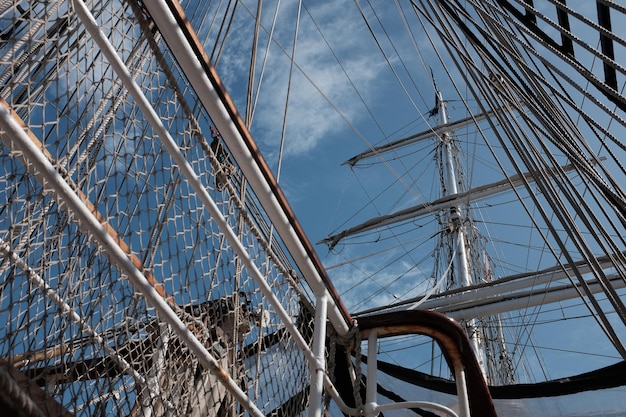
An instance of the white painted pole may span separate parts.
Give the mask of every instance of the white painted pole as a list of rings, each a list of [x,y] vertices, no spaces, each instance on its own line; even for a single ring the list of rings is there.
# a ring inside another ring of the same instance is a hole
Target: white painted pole
[[[578,285],[570,284],[565,284],[548,288],[528,289],[527,291],[507,292],[496,283],[493,287],[488,287],[450,295],[445,297],[429,299],[420,304],[420,309],[438,311],[456,320],[465,320],[475,317],[481,317],[515,311],[540,305],[559,302],[580,297],[581,289],[577,289]],[[626,287],[624,280],[618,274],[608,277],[614,288],[618,289]],[[587,284],[592,294],[603,292],[602,286],[597,282],[588,279]],[[532,284],[532,277],[520,282],[520,288],[529,288]],[[388,311],[400,311],[411,309],[412,304],[391,309]]]
[[[378,414],[377,409],[378,406],[377,401],[377,350],[378,336],[375,330],[372,330],[368,336],[368,351],[367,370],[366,393],[366,401],[364,407],[364,411],[365,417],[374,417]]]
[[[309,399],[310,405],[308,417],[322,417],[323,409],[323,396],[325,368],[325,355],[326,327],[328,301],[327,296],[317,298],[316,303],[313,342],[312,349],[316,359],[315,363],[311,364],[311,373],[310,394]]]
[[[459,410],[459,417],[472,417],[470,412],[469,403],[469,398],[468,394],[465,370],[460,362],[457,367],[455,365],[455,376],[457,391],[457,395]]]

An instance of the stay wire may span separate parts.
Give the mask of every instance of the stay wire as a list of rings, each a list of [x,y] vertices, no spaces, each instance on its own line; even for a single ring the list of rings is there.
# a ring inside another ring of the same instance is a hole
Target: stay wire
[[[310,84],[335,112],[363,143],[368,144],[368,142],[366,138],[350,120],[328,96],[321,89],[314,81],[311,77],[298,63],[293,61],[294,68],[298,69],[300,73]],[[277,39],[269,37],[270,39],[285,56],[290,59],[290,55]],[[265,26],[261,24],[261,28],[268,34],[270,33]],[[243,6],[247,12],[253,15],[249,9],[243,3]]]
[[[397,82],[412,105],[415,110],[419,113],[419,108],[412,98],[407,89],[385,51],[381,43],[373,29],[364,11],[360,5],[358,0],[353,0],[361,16],[377,46]]]
[[[589,247],[584,241],[577,227],[558,197],[555,197],[550,205],[554,205],[556,209],[555,213],[560,217],[562,225],[569,224],[570,231],[569,236],[573,238],[582,253],[586,252],[590,254],[586,258],[591,265],[596,264],[595,259]],[[610,298],[617,312],[623,311],[623,306],[619,298],[615,296],[614,291],[610,285],[605,286],[605,291]],[[590,211],[590,216],[587,217],[582,214],[578,205],[576,205],[576,201],[580,201],[580,197],[575,198],[570,198],[573,207],[583,221],[588,224],[588,219],[593,220],[595,216]],[[605,281],[601,270],[598,266],[598,274],[595,274],[601,282]],[[575,188],[562,186],[560,190],[565,191],[569,190],[576,192]],[[544,101],[542,108],[551,108]],[[592,303],[596,304],[587,289],[586,291],[588,295],[592,300]],[[541,93],[534,97],[541,100]],[[569,192],[561,195],[569,196]],[[548,186],[551,186],[551,183],[544,183]],[[556,196],[556,191],[551,192]],[[549,120],[560,120],[558,118]],[[557,205],[562,208],[556,208]],[[532,80],[531,77],[526,79]],[[547,155],[550,155],[549,150]]]
[[[558,213],[563,213],[565,212],[564,208],[557,208],[557,206],[562,205],[557,197],[553,199],[549,200],[551,206],[555,206],[555,212],[560,219],[562,225],[569,224],[571,225],[567,227],[571,230],[575,230],[576,228],[571,221],[567,221],[568,216],[558,215]],[[550,195],[556,195],[554,191],[549,194],[545,188],[543,190],[543,194],[547,196]],[[570,231],[569,236],[579,236],[579,234],[575,234]],[[599,310],[598,306],[592,299],[592,304],[596,305],[596,310]],[[551,183],[543,183],[544,186],[551,186]],[[542,182],[536,181],[539,186],[542,186]],[[593,263],[593,259],[587,258],[589,262]],[[607,327],[607,332],[612,333],[612,331]],[[564,190],[567,189],[564,187],[560,187]],[[580,238],[577,238],[576,241],[580,241]],[[609,338],[614,339],[614,336]],[[577,246],[581,247],[580,244]],[[534,169],[539,169],[538,167]],[[597,311],[601,314],[603,313]],[[528,161],[526,164],[528,165]]]
[[[339,58],[339,57],[319,26],[316,20],[307,7],[306,4],[303,4],[304,9],[310,17],[313,24],[323,40],[326,46],[329,50],[357,96],[365,108],[367,112],[381,134],[386,136],[382,127],[378,119],[374,114],[370,107],[367,103],[364,96],[357,87],[344,65]]]
[[[604,321],[605,325],[608,324],[607,328],[603,326],[603,327],[607,331],[614,334],[614,332],[610,329],[610,325],[602,313],[600,312],[601,317],[598,319],[602,319]],[[609,336],[609,338],[613,340],[615,345],[618,347],[618,351],[619,349],[620,343],[616,341],[614,337]],[[461,27],[467,32],[467,28],[457,20],[456,23],[461,24]],[[450,10],[447,11],[451,13],[451,16],[455,16],[454,12]],[[542,214],[545,219],[546,217],[545,212],[542,211],[544,210],[541,210],[543,214]],[[598,310],[602,310],[597,305],[596,306],[597,311]],[[482,50],[486,53],[486,51],[481,45]],[[514,162],[514,160],[512,160],[509,154],[509,159],[513,162]],[[500,139],[502,142],[502,138],[498,135],[497,135]],[[505,150],[508,154],[508,149],[505,148]],[[477,38],[474,38],[475,42],[477,42]],[[556,257],[556,253],[555,255],[555,259],[559,259]],[[558,240],[558,236],[555,235],[555,236]],[[503,142],[503,146],[507,146],[504,144]],[[526,184],[526,187],[528,187],[528,184]],[[450,36],[449,34],[445,36]],[[518,172],[520,171],[518,167]],[[440,23],[443,25],[443,22]],[[550,227],[550,224],[547,225]],[[554,232],[551,233],[554,235]],[[446,47],[448,47],[447,45],[446,43]],[[562,247],[562,242],[561,245]]]
[[[547,86],[552,85],[546,80],[538,69],[536,69],[535,74],[535,79],[539,79]],[[518,43],[522,44],[521,40],[516,36],[509,30],[507,30],[507,37],[504,39],[508,40],[515,39]],[[569,105],[580,115],[584,115],[585,113],[582,108],[578,107],[573,102]],[[494,13],[499,13],[506,19],[511,22],[510,18],[506,14],[502,15],[502,13],[499,8],[496,8]],[[528,65],[527,62],[535,62],[531,59],[527,60],[520,59],[519,62],[523,64],[520,65]],[[619,184],[612,180],[613,187],[619,190]],[[578,91],[587,89],[577,84]],[[579,134],[579,138],[582,143],[586,143],[583,138]],[[572,121],[568,120],[567,122],[570,126],[574,126]],[[555,113],[562,119],[563,113]],[[498,24],[502,28],[501,24],[494,20],[492,20],[493,23]],[[561,86],[561,90],[565,93],[565,89]],[[589,149],[588,150],[593,156],[593,152]],[[599,134],[595,136],[600,140]],[[561,107],[562,112],[566,110]],[[577,131],[575,128],[570,131]],[[541,16],[545,19],[545,16],[538,14]],[[586,83],[591,83],[588,79]],[[610,180],[610,175],[606,173]],[[553,93],[555,90],[553,87],[552,89]],[[586,47],[588,48],[594,49],[588,46]],[[544,46],[549,46],[544,43]],[[621,192],[622,196],[625,193]],[[615,157],[612,159],[617,160]],[[528,44],[527,40],[525,44]],[[560,81],[558,85],[561,85]],[[624,170],[622,167],[622,173]],[[550,68],[547,69],[550,71]]]
[[[559,119],[559,113],[557,113],[557,114],[548,119],[548,124],[549,126],[549,121],[553,119],[552,118],[557,119]],[[615,253],[616,253],[620,256],[622,256],[618,248],[615,248]],[[557,133],[552,136],[559,137],[559,133]],[[619,235],[619,232],[615,228],[617,235]],[[600,227],[599,230],[603,230],[604,229]],[[557,129],[556,132],[558,132],[561,130]],[[582,202],[583,201],[585,200],[581,198]],[[604,209],[601,205],[602,209],[603,211]],[[508,37],[505,39],[509,39]],[[593,216],[593,212],[591,215]],[[612,222],[610,219],[608,220]],[[576,153],[573,154],[576,155]],[[571,151],[570,154],[571,156]]]
[[[226,24],[226,20],[233,0],[229,0],[224,13],[224,19],[222,20],[210,55],[210,59],[214,66],[217,66],[218,63],[231,27],[237,5],[239,2],[235,0],[232,11],[230,11],[230,19],[228,20],[228,24]],[[224,36],[221,35],[224,30]]]
[[[290,65],[284,109],[279,149],[277,170],[276,173],[276,181],[279,182],[280,178],[283,156],[284,147],[287,124],[287,118],[291,93],[291,85],[293,76],[294,68],[295,56],[297,48],[297,41],[300,23],[300,19],[302,6],[302,0],[299,0],[296,21],[294,29],[292,48],[290,59]]]
[[[595,182],[603,194],[609,198],[609,202],[621,198],[611,191],[613,190],[607,190],[607,185],[603,180],[599,178],[591,165],[589,160],[582,157],[582,149],[577,146],[573,136],[570,136],[569,132],[573,132],[573,134],[579,138],[580,143],[586,146],[587,151],[590,155],[594,155],[592,150],[587,146],[587,142],[582,138],[570,119],[563,116],[563,113],[555,109],[552,101],[545,95],[542,105],[535,108],[535,112],[541,120],[540,114],[544,112],[550,113],[547,117],[543,118],[543,124],[548,127],[553,124],[556,126],[551,134],[546,134],[546,137],[554,138],[553,142],[568,154],[573,162],[581,169],[585,172],[585,176]],[[613,242],[611,238],[606,231],[604,225],[600,224],[593,210],[587,208],[588,218],[595,222],[595,227],[591,227],[590,230],[598,230],[612,247],[609,251],[605,249],[605,252],[620,255],[621,251]],[[608,220],[613,226],[617,237],[621,234],[606,212],[603,204],[597,200],[595,193],[591,193]],[[576,211],[581,208],[574,201],[581,201],[586,205],[586,200],[580,194],[572,200],[572,204]],[[540,100],[543,96],[543,90],[539,89],[534,97]],[[570,182],[570,190],[576,190],[575,186]],[[616,214],[620,216],[620,210]],[[564,139],[559,141],[560,137]],[[616,267],[621,264],[619,262]]]
[[[409,93],[405,85],[400,78],[397,72],[383,48],[371,25],[359,3],[358,0],[353,0],[361,16],[378,48],[385,60],[395,79],[410,102],[415,110],[420,114],[419,109]],[[403,175],[401,175],[382,158],[381,159],[387,167],[390,173],[396,177],[397,181],[401,183],[414,197],[420,199],[420,195],[407,183]],[[367,145],[368,149],[373,150],[373,146],[366,141],[364,143]]]
[[[272,42],[274,38],[274,32],[277,21],[278,13],[280,7],[281,1],[277,0],[270,30],[267,34],[268,34],[268,38],[263,59],[256,90],[254,94],[254,102],[249,106],[251,107],[249,120],[248,121],[248,127],[251,127],[255,112],[257,107],[257,103],[260,95],[260,92],[263,82],[266,66],[268,62]],[[259,28],[265,29],[260,20],[258,22]]]
[[[381,53],[385,59],[388,65],[405,94],[409,99],[416,110],[418,109],[416,105],[410,96],[405,86],[386,54],[383,48],[364,12],[357,0],[354,0],[355,4],[378,47]],[[401,175],[386,161],[382,160],[387,168],[395,177],[397,181],[402,184],[405,189],[415,197],[419,199],[422,198],[413,188],[409,182],[408,184],[405,176],[409,173],[405,166],[405,174]],[[364,141],[371,150],[372,146],[366,141]],[[369,200],[372,204],[375,201],[370,198]],[[406,251],[405,253],[410,256],[410,251]]]
[[[536,50],[532,48],[527,48],[526,51],[532,54],[534,58],[540,62],[560,77],[597,106],[601,110],[605,113],[609,114],[615,121],[626,127],[626,120],[603,103],[579,84],[575,83],[573,79],[558,68],[550,60],[546,58]],[[526,27],[498,10],[498,12],[502,14],[503,18],[509,20],[520,32],[529,36],[535,41],[551,52],[554,56],[558,57],[597,88],[603,83],[593,75],[588,72],[584,66],[570,57],[538,38]],[[518,36],[505,29],[506,35],[519,42]],[[626,144],[618,143],[619,146],[626,149]],[[521,46],[529,46],[522,44],[520,41]],[[614,98],[619,99],[619,97],[614,96]],[[626,97],[621,99],[626,101]]]
[[[249,130],[251,125],[252,105],[253,96],[254,80],[256,69],[256,63],[258,47],[258,39],[261,20],[262,0],[257,0],[257,12],[255,21],[254,33],[252,43],[252,48],[250,56],[250,60],[248,76],[248,85],[246,98],[245,115],[245,122]]]

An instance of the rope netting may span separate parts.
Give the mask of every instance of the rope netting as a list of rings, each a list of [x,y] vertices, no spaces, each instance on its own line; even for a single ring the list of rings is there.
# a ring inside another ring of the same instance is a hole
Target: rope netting
[[[8,120],[22,125],[24,134],[54,169],[53,174],[69,187],[78,201],[97,219],[117,248],[104,247],[22,152],[14,144],[21,141],[3,129],[0,166],[0,367],[31,397],[43,415],[237,415],[245,411],[149,303],[110,256],[110,251],[122,250],[151,287],[264,414],[296,415],[307,407],[307,395],[300,395],[309,383],[309,364],[254,280],[143,113],[73,10],[71,2],[35,2],[14,0],[0,4],[0,87]],[[311,321],[310,290],[297,280],[300,273],[287,253],[210,118],[199,102],[140,3],[89,1],[89,9],[203,185],[284,308],[309,342]],[[22,397],[9,395],[9,403]]]

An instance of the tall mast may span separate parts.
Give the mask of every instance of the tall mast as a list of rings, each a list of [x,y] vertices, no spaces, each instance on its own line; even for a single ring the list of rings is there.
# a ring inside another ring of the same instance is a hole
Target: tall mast
[[[466,244],[464,223],[462,218],[460,205],[453,205],[448,212],[448,237],[453,248],[454,276],[454,286],[458,288],[467,287],[474,284],[470,271],[468,261],[468,250]],[[442,187],[443,197],[459,193],[458,181],[459,176],[459,168],[455,162],[454,152],[455,148],[454,137],[447,128],[440,137],[443,152],[442,161],[444,180]],[[473,348],[483,374],[486,375],[485,356],[482,334],[475,318],[464,322]],[[440,125],[445,126],[448,122],[445,102],[440,91],[436,90],[436,108],[438,112]]]

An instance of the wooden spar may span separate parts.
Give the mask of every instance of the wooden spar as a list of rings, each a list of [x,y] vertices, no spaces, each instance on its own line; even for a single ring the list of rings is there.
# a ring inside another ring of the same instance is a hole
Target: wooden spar
[[[63,343],[52,346],[34,351],[29,351],[11,356],[10,361],[17,369],[29,363],[34,362],[44,361],[51,358],[55,357],[60,356],[69,351],[70,347]]]
[[[427,203],[416,205],[396,212],[391,214],[381,216],[374,218],[348,229],[334,235],[329,236],[319,242],[327,244],[331,250],[344,238],[375,229],[381,227],[387,226],[441,210],[448,209],[456,206],[465,201],[470,197],[474,200],[483,198],[512,189],[519,186],[524,183],[524,179],[531,183],[535,177],[535,173],[528,172],[522,175],[516,175],[494,183],[484,185],[464,192],[448,195]],[[573,171],[574,165],[567,165],[560,168],[565,172]],[[541,174],[550,174],[557,171],[556,168],[543,172],[542,170]]]
[[[37,408],[45,417],[71,417],[74,415],[66,409],[59,403],[45,393],[35,382],[31,380],[23,373],[15,368],[10,362],[3,358],[0,358],[0,368],[6,372],[20,387],[23,393],[29,397]],[[11,412],[5,408],[10,405],[5,403],[8,398],[4,396],[10,396],[10,392],[4,392],[0,393],[0,406],[2,406],[0,413],[4,415],[5,412]]]
[[[374,147],[355,156],[346,161],[342,165],[355,166],[359,161],[397,149],[423,140],[439,136],[447,131],[456,130],[471,124],[474,124],[494,114],[496,111],[489,111],[477,115],[473,115],[456,121],[444,123],[421,132],[380,146]]]
[[[585,261],[580,261],[572,265],[556,266],[537,271],[503,277],[491,282],[484,282],[464,288],[457,288],[432,295],[427,301],[423,296],[413,298],[394,304],[362,311],[357,315],[370,314],[383,311],[412,310],[418,304],[420,309],[438,311],[456,319],[462,319],[472,311],[490,309],[490,311],[482,314],[494,314],[507,312],[513,309],[508,304],[513,303],[517,300],[524,300],[526,307],[539,305],[549,297],[559,301],[579,297],[576,283],[571,283],[558,286],[542,287],[551,282],[556,282],[567,278],[574,274],[574,267],[582,274],[591,273],[591,266]],[[609,278],[612,284],[617,288],[624,288],[626,284],[618,275]],[[603,268],[610,268],[612,264],[610,255],[597,259]],[[602,291],[597,283],[589,279],[588,284],[593,294]],[[499,303],[494,303],[497,298]]]

